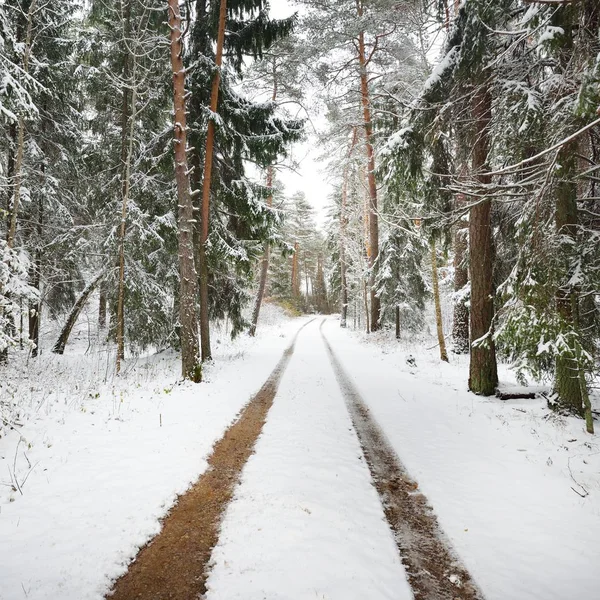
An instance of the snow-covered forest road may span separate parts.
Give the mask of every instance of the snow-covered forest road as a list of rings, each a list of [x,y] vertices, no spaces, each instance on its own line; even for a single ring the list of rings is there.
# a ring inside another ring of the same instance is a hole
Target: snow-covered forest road
[[[339,328],[336,319],[316,319],[305,325],[298,336],[263,429],[224,516],[217,544],[204,566],[208,579],[201,589],[209,600],[326,598],[330,599],[477,598],[507,599],[568,598],[572,589],[592,591],[596,582],[592,563],[599,558],[597,539],[600,528],[597,505],[579,500],[561,476],[551,472],[551,458],[542,467],[525,448],[511,448],[516,434],[487,412],[494,402],[481,400],[483,410],[478,411],[472,397],[453,389],[455,383],[415,378],[415,372],[390,369],[390,365]],[[578,562],[589,565],[575,583],[567,574]],[[551,518],[557,512],[566,515],[564,521]],[[409,472],[396,459],[408,460]],[[443,532],[439,526],[435,514],[440,513]],[[556,565],[549,573],[544,565]]]
[[[552,417],[542,400],[504,402],[476,397],[464,390],[464,365],[442,363],[422,350],[407,362],[404,345],[385,345],[340,328],[336,317],[286,320],[235,350],[199,389],[190,384],[153,393],[122,391],[120,413],[107,415],[104,395],[82,403],[82,412],[54,415],[54,404],[22,430],[34,468],[21,494],[1,506],[0,518],[1,599],[101,600],[113,587],[117,600],[191,598],[190,589],[200,591],[207,600],[404,599],[484,598],[488,600],[564,600],[581,594],[593,598],[599,584],[595,566],[600,558],[600,484],[596,438],[586,438],[578,419]],[[143,548],[126,576],[115,582],[139,549]],[[178,493],[183,493],[161,527],[159,523]],[[15,450],[3,440],[5,455]]]

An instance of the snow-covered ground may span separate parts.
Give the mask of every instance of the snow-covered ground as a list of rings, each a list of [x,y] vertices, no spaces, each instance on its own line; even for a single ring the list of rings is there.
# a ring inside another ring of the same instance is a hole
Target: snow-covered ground
[[[84,354],[89,342],[84,327],[63,358],[48,353],[29,364],[29,371],[12,369],[1,390],[15,394],[22,409],[23,426],[0,439],[0,599],[5,600],[81,600],[102,598],[112,578],[122,573],[141,545],[158,532],[160,519],[176,499],[206,468],[206,458],[214,444],[250,397],[261,387],[304,319],[290,320],[274,307],[264,307],[256,341],[244,336],[232,343],[223,331],[214,343],[215,365],[206,371],[206,384],[178,384],[180,364],[176,355],[165,353],[129,362],[125,377],[112,377],[112,360],[101,347]]]
[[[441,525],[488,600],[566,600],[579,597],[600,598],[600,439],[586,433],[582,419],[560,417],[548,410],[543,400],[503,401],[478,397],[467,392],[468,357],[450,356],[451,364],[440,363],[437,348],[426,350],[410,342],[398,343],[387,336],[366,336],[340,330],[338,322],[330,318],[323,329],[329,341],[398,454],[434,508]],[[501,366],[501,386],[515,384],[510,372]],[[408,365],[405,359],[413,356],[417,366]]]
[[[206,371],[206,383],[180,385],[178,357],[168,352],[128,361],[124,377],[112,376],[113,357],[83,324],[64,358],[47,353],[20,369],[15,362],[0,385],[0,394],[16,398],[22,425],[0,439],[0,600],[99,600],[143,543],[159,531],[159,518],[204,470],[211,447],[270,373],[295,333],[308,318],[290,319],[267,305],[256,341],[244,336],[231,344],[224,330],[214,345],[216,363]],[[600,597],[600,445],[598,437],[586,434],[582,420],[557,416],[541,400],[503,401],[472,396],[466,389],[468,358],[450,355],[451,364],[441,363],[428,333],[398,342],[385,333],[369,336],[342,330],[334,316],[322,327],[331,345],[406,467],[432,505],[447,536],[488,600],[564,600]],[[299,598],[393,600],[411,597],[394,543],[318,331],[321,318],[303,329],[262,434],[227,512],[208,583],[210,600]],[[502,366],[502,386],[514,385],[514,377]]]

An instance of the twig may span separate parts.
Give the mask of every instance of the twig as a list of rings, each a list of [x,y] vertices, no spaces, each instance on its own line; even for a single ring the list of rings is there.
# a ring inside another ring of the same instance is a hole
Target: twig
[[[573,482],[583,490],[584,494],[581,494],[581,493],[571,486],[571,489],[581,497],[584,498],[589,495],[588,491],[585,487],[575,480],[572,471],[570,467],[570,463],[571,457],[569,457],[568,462],[567,464],[571,479],[573,480]]]

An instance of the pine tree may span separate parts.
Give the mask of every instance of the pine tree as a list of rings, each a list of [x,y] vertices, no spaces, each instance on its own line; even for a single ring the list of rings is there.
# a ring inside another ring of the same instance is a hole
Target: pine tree
[[[210,292],[202,304],[203,358],[210,357],[208,318],[216,319],[228,316],[233,324],[232,335],[236,335],[247,326],[242,316],[242,308],[249,298],[247,288],[253,273],[253,267],[265,241],[274,235],[275,214],[268,205],[269,188],[250,181],[246,173],[246,163],[251,162],[265,169],[286,153],[286,145],[300,137],[303,122],[278,116],[276,105],[251,102],[235,91],[235,83],[243,79],[243,66],[246,59],[258,59],[273,44],[290,33],[294,23],[294,18],[281,21],[269,20],[264,2],[257,0],[251,3],[228,0],[224,43],[225,59],[220,70],[218,117],[210,110],[211,87],[206,84],[214,81],[215,63],[213,44],[218,39],[221,2],[197,2],[195,19],[191,29],[191,44],[188,60],[194,67],[191,76],[191,142],[194,148],[192,182],[194,190],[204,189],[204,198],[208,192],[208,178],[202,179],[207,135],[211,121],[214,125],[212,174],[210,178],[210,210],[200,220],[204,231],[197,229],[195,233],[196,261],[206,266],[206,287]]]

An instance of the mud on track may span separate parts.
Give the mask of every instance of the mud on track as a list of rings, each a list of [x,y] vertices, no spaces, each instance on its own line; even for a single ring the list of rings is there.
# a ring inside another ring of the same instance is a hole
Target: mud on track
[[[392,530],[416,600],[482,600],[483,596],[477,588],[466,570],[461,564],[442,531],[436,517],[423,494],[418,491],[418,484],[412,480],[370,412],[351,380],[336,357],[322,330],[323,321],[321,325],[321,333],[340,387],[356,430],[376,488],[380,496],[387,520]]]
[[[163,522],[161,532],[140,550],[135,560],[124,575],[116,581],[111,592],[106,597],[111,600],[194,600],[205,594],[208,565],[213,548],[217,542],[223,513],[231,499],[242,470],[253,450],[277,391],[280,381],[293,353],[297,336],[308,322],[296,334],[293,341],[264,385],[244,409],[238,419],[215,445],[208,461],[208,468],[195,484],[179,498]]]

